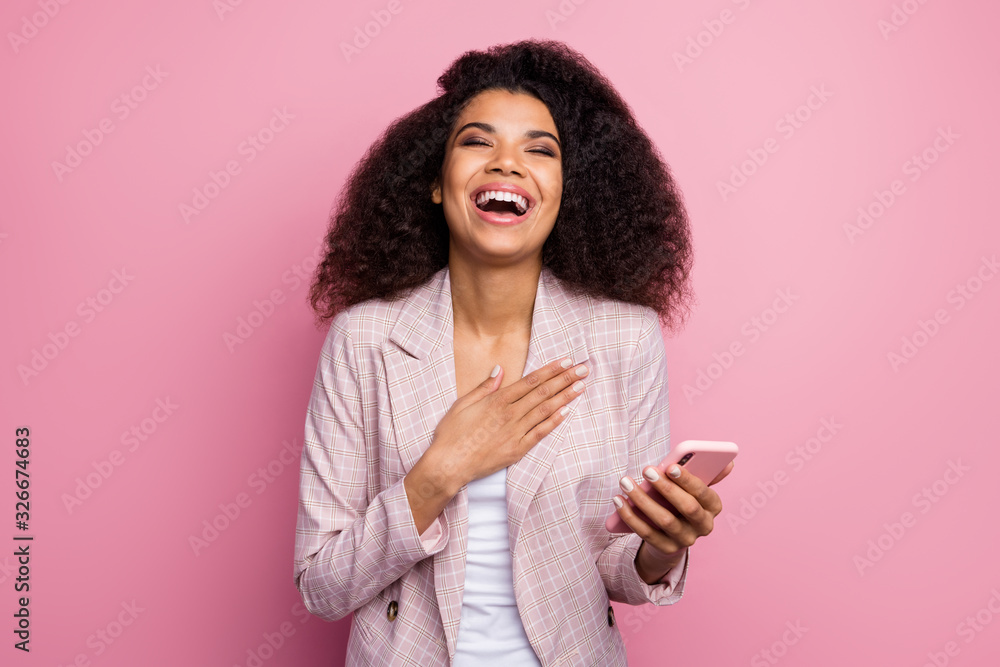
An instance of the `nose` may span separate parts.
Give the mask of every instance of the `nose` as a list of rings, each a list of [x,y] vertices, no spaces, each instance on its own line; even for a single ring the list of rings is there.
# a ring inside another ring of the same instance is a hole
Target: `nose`
[[[497,147],[486,166],[486,170],[491,173],[511,174],[524,175],[524,170],[517,147],[513,145],[507,145],[502,142],[498,142]]]

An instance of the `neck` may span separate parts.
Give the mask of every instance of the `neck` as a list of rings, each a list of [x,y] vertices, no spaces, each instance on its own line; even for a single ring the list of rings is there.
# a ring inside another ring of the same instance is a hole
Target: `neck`
[[[475,337],[486,339],[496,339],[511,335],[521,335],[530,332],[535,299],[541,267],[541,261],[528,265],[522,264],[506,266],[477,265],[449,258],[449,271],[455,327]]]

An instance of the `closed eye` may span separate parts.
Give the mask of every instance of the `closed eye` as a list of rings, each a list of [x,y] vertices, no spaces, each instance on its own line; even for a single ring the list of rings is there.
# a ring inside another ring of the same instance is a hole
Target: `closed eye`
[[[489,146],[489,143],[477,137],[472,137],[462,142],[462,145],[478,145]],[[537,149],[529,149],[529,152],[537,153],[546,155],[550,157],[555,157],[555,153],[547,148],[539,148]]]

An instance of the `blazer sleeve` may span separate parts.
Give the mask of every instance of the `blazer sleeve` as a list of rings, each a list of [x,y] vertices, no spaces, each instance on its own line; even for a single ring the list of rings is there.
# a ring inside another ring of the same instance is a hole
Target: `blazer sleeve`
[[[643,325],[625,384],[628,404],[630,442],[628,459],[629,473],[634,478],[641,478],[640,472],[645,466],[659,463],[669,450],[669,415],[666,361],[662,334],[655,311],[644,308]],[[649,585],[639,577],[635,564],[636,555],[643,539],[634,533],[630,532],[612,539],[598,558],[597,565],[611,600],[634,605],[649,603],[656,605],[668,605],[677,602],[682,597],[689,559],[689,550],[685,550],[684,558],[657,583]]]
[[[300,468],[300,487],[295,544],[294,581],[308,611],[324,620],[338,620],[363,605],[420,561],[446,547],[439,520],[422,535],[418,535],[402,479],[368,499],[370,485],[377,484],[379,461],[368,460],[364,416],[372,406],[365,405],[349,328],[349,316],[346,310],[335,317],[320,354],[305,423],[305,435]]]

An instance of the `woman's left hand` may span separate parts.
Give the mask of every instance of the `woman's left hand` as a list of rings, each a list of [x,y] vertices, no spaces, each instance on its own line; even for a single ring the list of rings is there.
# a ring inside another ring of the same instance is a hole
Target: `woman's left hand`
[[[623,478],[621,485],[629,499],[652,521],[653,525],[639,518],[623,498],[616,496],[624,505],[616,510],[624,521],[643,541],[636,558],[637,569],[644,580],[658,581],[666,572],[683,558],[684,550],[694,544],[697,539],[712,532],[715,517],[722,511],[721,499],[710,487],[725,478],[733,468],[735,462],[731,462],[714,480],[706,484],[681,466],[673,465],[668,468],[667,475],[660,474],[654,466],[647,466],[642,472],[652,486],[678,511],[679,517],[655,501],[630,477]],[[625,491],[629,483],[632,491]],[[673,477],[672,472],[680,473]]]

